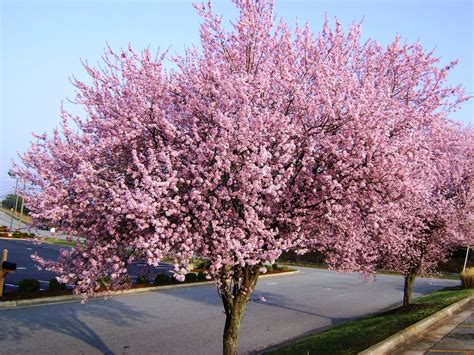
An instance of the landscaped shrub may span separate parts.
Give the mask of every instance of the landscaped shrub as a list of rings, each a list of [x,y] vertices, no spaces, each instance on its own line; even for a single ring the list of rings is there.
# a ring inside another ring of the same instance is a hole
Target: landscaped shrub
[[[462,273],[461,274],[461,278],[462,288],[466,289],[473,288],[474,288],[474,268],[468,268]]]
[[[280,268],[278,264],[274,263],[272,266],[273,270],[279,270]]]
[[[185,275],[185,282],[197,282],[197,274],[195,273],[189,273]]]
[[[132,283],[131,277],[127,275],[128,276],[123,277],[119,282],[119,285],[123,286],[126,285],[131,285]]]
[[[171,278],[169,275],[162,273],[160,273],[156,275],[155,280],[155,284],[158,285],[166,285],[171,283]]]
[[[6,226],[0,226],[0,232],[8,232],[8,227]]]
[[[56,278],[52,278],[49,282],[49,290],[64,290],[66,289],[66,285],[62,283],[59,282]]]
[[[27,232],[23,232],[15,231],[17,232],[13,232],[12,235],[13,238],[30,238],[30,234],[26,233]]]
[[[199,259],[194,259],[193,262],[196,269],[204,269],[206,270],[210,268],[211,263],[209,260]]]
[[[265,267],[267,271],[265,272],[269,273],[273,271],[273,269],[271,265],[264,265],[264,267]]]
[[[111,285],[112,281],[110,276],[106,275],[97,280],[97,282],[101,288],[103,288]]]
[[[25,279],[19,282],[19,291],[24,292],[35,292],[39,290],[40,288],[40,283],[38,280],[34,279]]]
[[[206,274],[202,272],[199,272],[197,275],[197,281],[201,282],[206,281],[207,281]]]
[[[149,280],[147,276],[138,276],[136,280],[136,284],[146,284],[144,285],[150,284]]]

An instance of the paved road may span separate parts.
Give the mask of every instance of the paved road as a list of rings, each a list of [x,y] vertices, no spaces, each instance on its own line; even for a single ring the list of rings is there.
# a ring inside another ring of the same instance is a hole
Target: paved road
[[[46,259],[55,260],[58,258],[59,250],[65,246],[43,243],[39,245],[30,241],[22,240],[14,240],[0,239],[0,252],[4,249],[8,249],[9,253],[8,260],[17,263],[17,269],[15,273],[8,274],[5,280],[5,286],[4,293],[16,290],[20,281],[27,278],[33,278],[39,280],[42,289],[46,289],[50,279],[57,275],[44,270],[38,270],[35,262],[31,259],[31,255],[35,252]],[[153,267],[138,261],[129,266],[129,273],[135,282],[138,275],[147,275],[152,282],[157,272],[169,272],[171,265],[162,262],[157,268]]]
[[[48,230],[42,230],[35,228],[30,227],[30,225],[24,222],[23,221],[20,225],[19,220],[18,220],[14,218],[13,221],[12,230],[16,230],[19,229],[23,231],[34,233],[39,236],[46,237],[53,237],[52,233]],[[0,226],[6,226],[10,229],[11,220],[11,216],[4,212],[5,211],[0,210]],[[56,234],[54,237],[59,237],[64,239],[67,237],[65,236]]]
[[[10,216],[6,213],[4,211],[0,210],[0,225],[10,227],[11,221],[11,216]],[[20,226],[19,222],[20,221],[14,218],[12,228],[15,229],[19,228],[23,229],[28,227],[28,224],[22,222]]]
[[[0,323],[7,325],[8,330],[0,333],[0,353],[75,354],[221,354],[221,336],[224,320],[221,303],[213,286],[199,286],[103,300],[94,300],[84,305],[76,302],[32,307],[19,309],[7,309],[0,311]],[[261,279],[252,300],[248,305],[241,330],[240,352],[247,353],[286,341],[306,333],[398,304],[402,300],[403,281],[399,276],[381,275],[371,284],[363,283],[357,274],[341,274],[324,270],[301,268],[301,274]],[[413,290],[416,296],[459,283],[451,280],[418,279]],[[257,300],[262,295],[268,301],[263,303]]]

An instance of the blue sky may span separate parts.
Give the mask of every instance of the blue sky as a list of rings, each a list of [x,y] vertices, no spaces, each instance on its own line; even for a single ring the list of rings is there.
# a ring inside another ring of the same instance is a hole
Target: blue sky
[[[132,44],[137,50],[149,46],[153,50],[171,48],[171,52],[182,53],[183,49],[198,41],[199,20],[189,0],[161,1],[64,0],[50,1],[1,0],[1,29],[0,146],[1,152],[0,181],[0,198],[11,191],[15,183],[7,175],[11,160],[28,148],[32,133],[50,132],[59,122],[60,103],[68,97],[74,97],[74,92],[68,78],[74,75],[81,79],[87,78],[79,60],[86,59],[91,63],[97,63],[107,42],[116,49]],[[365,38],[373,38],[384,44],[390,42],[397,34],[411,42],[419,39],[427,49],[434,49],[444,64],[456,58],[461,62],[450,77],[450,82],[463,84],[467,92],[474,94],[473,80],[474,70],[473,46],[474,42],[474,9],[472,0],[311,0],[302,1],[276,0],[276,12],[293,26],[297,17],[302,22],[309,22],[314,33],[320,31],[326,13],[331,20],[336,17],[345,25],[363,19],[363,33]],[[229,0],[214,1],[216,11],[229,20],[237,13]],[[473,124],[474,103],[470,102],[452,117],[467,124]]]

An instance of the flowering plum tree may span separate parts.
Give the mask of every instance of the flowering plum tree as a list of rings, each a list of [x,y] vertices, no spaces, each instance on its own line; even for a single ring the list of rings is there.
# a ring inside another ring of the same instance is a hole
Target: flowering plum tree
[[[37,189],[25,192],[35,217],[48,219],[72,234],[86,236],[86,241],[70,251],[63,251],[58,263],[37,258],[45,267],[60,274],[63,282],[75,283],[77,293],[92,295],[100,286],[99,280],[108,275],[111,289],[126,287],[126,265],[139,255],[155,266],[168,254],[176,258],[175,272],[177,280],[183,280],[190,258],[196,254],[210,260],[209,278],[214,279],[225,310],[224,353],[235,354],[242,315],[257,282],[262,265],[278,258],[282,251],[320,249],[326,251],[330,265],[343,270],[372,270],[379,254],[374,240],[381,235],[388,239],[398,235],[399,210],[394,203],[409,185],[408,153],[416,155],[420,132],[443,120],[450,105],[457,106],[464,98],[460,90],[446,86],[445,77],[449,68],[438,69],[434,58],[418,45],[402,45],[398,39],[386,48],[373,41],[360,44],[360,26],[354,25],[346,35],[339,23],[333,31],[326,22],[321,34],[315,37],[307,26],[292,33],[284,22],[275,23],[272,1],[234,0],[241,14],[231,29],[225,29],[209,5],[196,7],[203,20],[201,31],[202,48],[190,48],[184,56],[174,58],[177,70],[166,72],[163,67],[164,56],[153,57],[147,50],[139,54],[130,48],[117,53],[108,49],[102,70],[85,65],[93,83],[89,85],[76,80],[77,102],[87,110],[87,118],[75,117],[63,110],[63,126],[50,137],[40,136],[23,158],[24,167],[17,167],[17,174]]]
[[[417,275],[424,274],[434,271],[439,264],[446,260],[452,250],[457,247],[471,245],[473,236],[465,229],[466,220],[470,218],[467,210],[472,198],[473,187],[474,155],[474,136],[471,129],[462,130],[457,126],[447,124],[439,128],[429,131],[425,139],[424,147],[426,155],[423,161],[411,162],[412,174],[412,192],[403,197],[398,203],[404,211],[400,227],[400,239],[385,240],[392,245],[385,245],[382,261],[384,266],[401,272],[405,279],[403,305],[408,305],[411,301],[413,284]]]

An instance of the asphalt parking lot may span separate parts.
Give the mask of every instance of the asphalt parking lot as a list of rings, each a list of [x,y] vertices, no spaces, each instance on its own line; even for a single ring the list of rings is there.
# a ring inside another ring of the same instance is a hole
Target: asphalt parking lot
[[[103,299],[92,299],[87,303],[74,302],[5,309],[0,311],[0,323],[8,324],[8,331],[0,333],[0,353],[5,354],[112,354],[215,355],[222,354],[222,331],[225,319],[221,300],[217,294],[215,285],[203,285]],[[380,275],[371,283],[364,282],[357,273],[339,273],[327,270],[300,268],[300,273],[260,279],[246,309],[239,341],[239,354],[253,353],[315,331],[400,304],[403,297],[403,278],[397,275]],[[413,291],[415,297],[449,286],[460,285],[457,280],[417,278]]]
[[[5,293],[16,290],[20,281],[27,278],[32,278],[37,279],[40,283],[41,289],[46,289],[50,279],[56,276],[54,273],[44,270],[38,270],[37,264],[31,257],[35,252],[46,259],[57,260],[60,250],[66,247],[57,245],[44,243],[40,244],[36,244],[31,241],[21,240],[14,240],[0,239],[0,251],[4,249],[8,249],[8,260],[17,264],[17,270],[13,273],[9,273],[5,280]],[[168,273],[172,267],[170,264],[162,263],[157,267],[150,266],[143,262],[138,261],[129,266],[129,274],[134,282],[138,276],[147,276],[152,281],[157,273]]]

